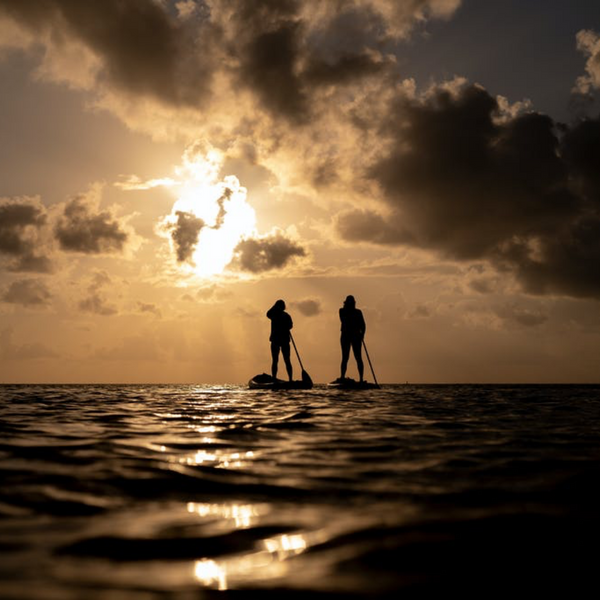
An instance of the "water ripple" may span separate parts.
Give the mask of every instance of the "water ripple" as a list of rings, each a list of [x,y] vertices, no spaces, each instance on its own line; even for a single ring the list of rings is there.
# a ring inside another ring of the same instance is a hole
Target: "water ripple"
[[[564,583],[558,573],[583,574],[590,558],[582,549],[598,535],[597,503],[600,499],[596,484],[600,470],[600,387],[594,386],[385,386],[379,390],[351,392],[318,387],[307,391],[255,391],[236,386],[0,386],[0,474],[3,482],[0,500],[0,596],[10,598],[146,598],[161,594],[188,599],[200,591],[233,589],[243,595],[292,593],[391,598],[399,592],[464,589],[501,576],[499,588],[516,585],[518,576],[532,583],[542,561],[548,590]],[[519,565],[528,559],[529,575]]]

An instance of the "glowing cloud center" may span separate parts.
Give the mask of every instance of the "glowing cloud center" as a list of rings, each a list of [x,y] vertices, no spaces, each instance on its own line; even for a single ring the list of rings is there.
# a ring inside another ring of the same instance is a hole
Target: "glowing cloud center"
[[[212,149],[205,153],[197,153],[187,152],[184,156],[183,165],[175,170],[181,183],[181,192],[165,222],[170,228],[175,228],[179,217],[183,213],[194,221],[198,232],[194,234],[193,248],[185,263],[191,266],[197,275],[204,277],[220,274],[232,260],[235,248],[242,238],[251,236],[255,233],[256,219],[254,208],[247,203],[247,189],[241,186],[237,177],[230,175],[218,180],[223,157],[216,150]]]

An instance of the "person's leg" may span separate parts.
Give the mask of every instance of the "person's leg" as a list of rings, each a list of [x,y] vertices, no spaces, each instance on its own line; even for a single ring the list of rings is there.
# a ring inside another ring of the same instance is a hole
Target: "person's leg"
[[[359,376],[359,380],[362,382],[364,379],[364,364],[362,358],[362,340],[353,340],[352,345],[353,353],[356,360]]]
[[[341,379],[345,378],[347,367],[350,351],[350,341],[341,336],[340,344],[341,343],[342,360],[341,361]]]
[[[280,348],[278,344],[271,342],[271,351],[272,361],[271,372],[274,381],[277,376],[279,352]]]
[[[293,370],[290,358],[290,345],[289,344],[285,345],[282,345],[281,349],[283,358],[285,363],[289,381],[293,381]]]

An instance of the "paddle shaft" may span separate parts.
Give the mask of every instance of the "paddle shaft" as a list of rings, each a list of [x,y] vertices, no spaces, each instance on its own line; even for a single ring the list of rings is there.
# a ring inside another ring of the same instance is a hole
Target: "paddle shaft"
[[[304,370],[304,368],[298,351],[293,337],[290,330],[290,338],[291,340],[296,354],[300,365],[303,372]]]
[[[379,387],[379,385],[373,369],[370,357],[367,349],[366,344],[363,337],[362,343],[363,341],[363,346],[368,360],[371,371],[372,374],[376,385]]]

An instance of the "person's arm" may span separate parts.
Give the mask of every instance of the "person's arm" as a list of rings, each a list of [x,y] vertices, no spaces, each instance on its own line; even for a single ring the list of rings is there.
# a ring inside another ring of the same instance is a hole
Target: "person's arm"
[[[291,317],[288,313],[288,315],[289,323],[288,321],[289,329],[290,331],[293,327],[293,322]]]
[[[272,320],[274,318],[276,311],[276,305],[274,305],[267,311],[266,315],[268,318]]]

